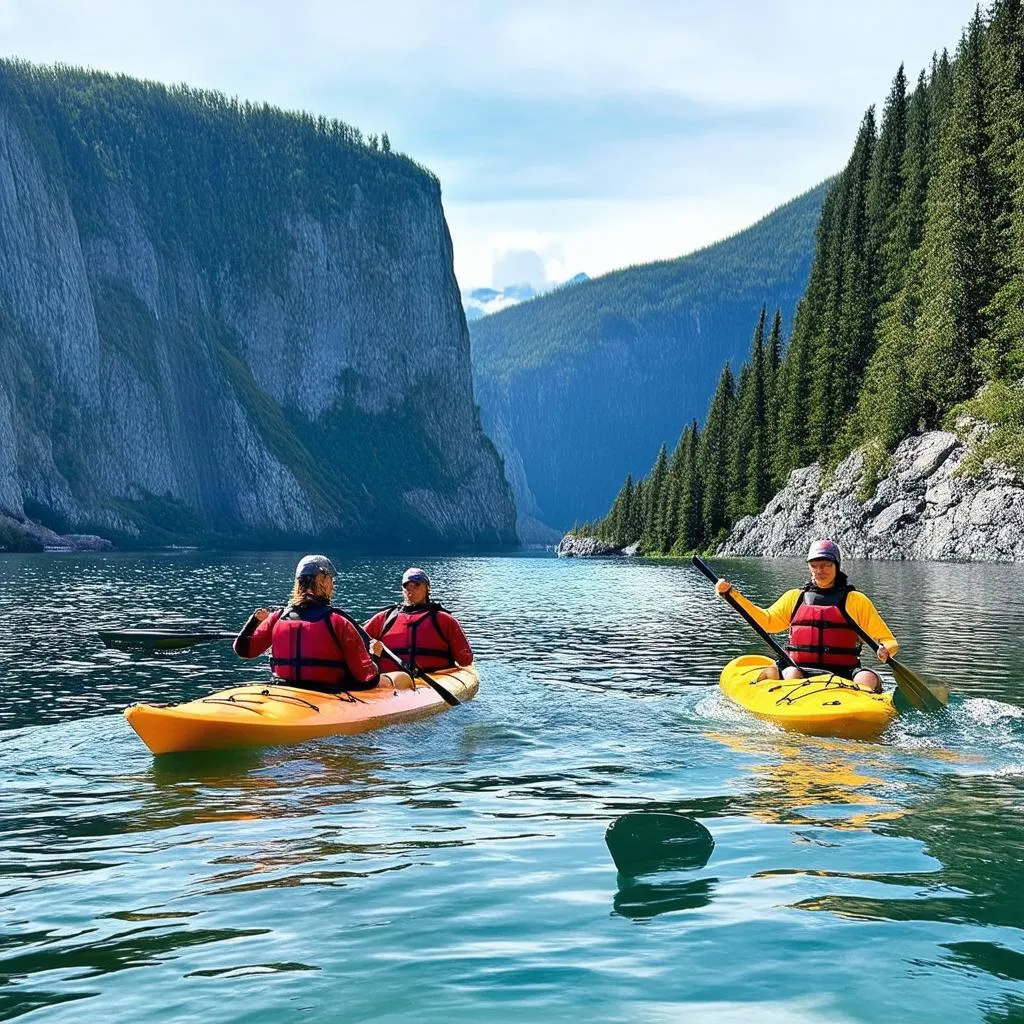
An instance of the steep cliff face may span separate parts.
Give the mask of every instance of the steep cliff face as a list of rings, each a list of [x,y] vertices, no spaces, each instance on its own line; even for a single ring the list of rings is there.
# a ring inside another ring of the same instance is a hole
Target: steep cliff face
[[[964,431],[964,438],[947,431],[931,431],[909,437],[896,448],[888,470],[866,501],[860,493],[865,465],[864,452],[855,449],[827,479],[818,464],[792,471],[787,484],[758,515],[740,519],[718,550],[719,555],[803,556],[812,540],[826,536],[834,539],[848,556],[858,558],[987,561],[1019,561],[1024,559],[1024,481],[1011,467],[986,459],[979,468],[966,472],[974,445],[990,427],[980,423]]]
[[[131,538],[263,542],[321,536],[348,545],[486,545],[514,543],[514,505],[497,453],[482,431],[473,398],[469,346],[436,179],[404,158],[372,150],[342,126],[229,104],[217,97],[66,71],[51,73],[8,64],[0,68],[0,510]]]
[[[472,323],[474,375],[485,428],[502,453],[516,497],[524,540],[551,538],[535,520],[560,528],[604,515],[628,473],[643,476],[662,442],[672,446],[692,417],[702,420],[724,362],[745,360],[761,306],[779,307],[788,320],[806,284],[825,185],[782,207],[742,233],[684,258],[631,268],[574,285]]]

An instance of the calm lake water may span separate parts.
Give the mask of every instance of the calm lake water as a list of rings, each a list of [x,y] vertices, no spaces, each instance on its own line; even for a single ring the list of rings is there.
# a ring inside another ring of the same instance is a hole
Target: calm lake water
[[[153,657],[103,649],[96,628],[195,622],[237,629],[254,606],[285,598],[296,555],[3,556],[0,560],[0,820],[0,1017],[45,1021],[555,1021],[574,1015],[590,1021],[1022,1021],[1024,999],[1024,566],[851,563],[850,578],[871,596],[903,644],[907,665],[946,678],[954,691],[946,716],[904,715],[878,743],[815,739],[777,732],[724,701],[714,684],[725,661],[760,644],[689,565],[529,557],[425,559],[437,597],[458,614],[478,654],[483,686],[476,701],[431,719],[372,733],[256,752],[154,759],[119,714],[132,701],[175,702],[260,676],[266,665],[238,661],[226,642]],[[717,842],[705,867],[628,880],[617,875],[602,838],[613,818],[640,809],[681,811],[703,821]],[[394,599],[402,565],[393,559],[343,561],[338,603],[361,616]],[[764,604],[803,577],[799,562],[736,560],[716,563],[750,596]]]

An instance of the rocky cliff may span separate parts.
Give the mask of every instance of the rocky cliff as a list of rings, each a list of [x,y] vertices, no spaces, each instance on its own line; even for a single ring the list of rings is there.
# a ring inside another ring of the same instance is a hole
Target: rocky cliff
[[[83,528],[124,539],[254,543],[320,537],[355,546],[514,544],[515,509],[498,454],[482,430],[473,396],[469,344],[437,182],[431,174],[340,124],[239,105],[217,96],[77,72],[2,63],[0,81],[0,511],[67,530]]]
[[[954,433],[933,431],[906,438],[894,452],[889,469],[866,502],[859,498],[865,461],[862,452],[854,451],[826,481],[818,464],[793,471],[787,483],[759,515],[741,519],[718,550],[719,555],[803,556],[812,538],[828,537],[838,542],[847,556],[859,558],[999,561],[1024,561],[1024,481],[1011,469],[990,461],[969,469],[973,440],[987,428],[977,424],[963,440]]]

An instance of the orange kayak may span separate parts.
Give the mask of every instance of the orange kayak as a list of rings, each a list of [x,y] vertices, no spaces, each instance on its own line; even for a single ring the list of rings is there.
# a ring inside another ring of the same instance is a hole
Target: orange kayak
[[[294,743],[331,735],[360,733],[388,725],[420,718],[445,710],[449,706],[439,694],[423,680],[413,681],[405,672],[383,673],[380,685],[374,689],[333,694],[281,685],[275,682],[249,684],[220,691],[190,702],[168,707],[137,704],[124,710],[125,718],[153,754],[161,754]],[[470,700],[479,690],[479,674],[474,666],[431,671],[437,682],[461,701]]]

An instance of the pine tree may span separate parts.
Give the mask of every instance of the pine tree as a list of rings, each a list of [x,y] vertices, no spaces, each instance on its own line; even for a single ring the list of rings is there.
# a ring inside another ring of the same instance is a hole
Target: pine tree
[[[750,359],[741,371],[732,444],[730,491],[730,518],[734,520],[758,511],[769,497],[769,454],[767,448],[765,327],[767,312],[766,307],[762,307],[752,342]]]
[[[919,310],[923,258],[918,249],[923,238],[928,177],[929,123],[931,103],[923,72],[908,105],[906,145],[903,156],[903,184],[891,233],[884,246],[885,258],[893,273],[889,283],[898,290],[881,306],[876,332],[877,346],[867,369],[856,412],[845,439],[847,448],[864,443],[868,449],[867,474],[864,483],[866,491],[873,489],[876,474],[889,451],[916,425],[923,412],[924,401],[920,386],[910,374],[910,365],[914,348],[914,326]]]
[[[641,541],[645,531],[646,519],[648,508],[648,483],[646,479],[642,479],[635,485],[633,495],[630,512],[630,524],[628,533],[631,539],[629,543],[635,543]]]
[[[923,249],[922,300],[915,327],[916,352],[912,371],[923,389],[926,415],[930,423],[955,402],[972,395],[980,380],[973,354],[984,333],[983,309],[993,295],[991,228],[988,219],[992,201],[992,188],[985,164],[986,142],[981,52],[982,23],[977,13],[962,41],[956,60],[951,103],[935,150],[939,160],[929,181]]]
[[[732,427],[729,438],[727,511],[729,520],[733,521],[747,514],[746,493],[755,426],[752,413],[752,395],[753,387],[752,366],[750,360],[741,367],[737,384]]]
[[[837,388],[846,389],[845,373],[848,347],[843,336],[843,312],[845,280],[849,275],[845,247],[850,230],[850,205],[864,198],[860,179],[866,169],[863,123],[854,154],[837,180],[824,206],[815,263],[820,269],[820,289],[815,293],[809,288],[806,296],[805,321],[799,325],[808,339],[810,364],[809,389],[802,397],[806,415],[804,428],[811,457],[816,459],[828,449],[836,428],[836,416],[841,406],[837,399]]]
[[[936,141],[940,137],[952,103],[953,85],[953,67],[945,48],[940,57],[933,56],[929,85],[929,97],[930,101],[929,120],[931,135]],[[929,150],[933,166],[929,168],[929,175],[938,159],[937,147]]]
[[[792,336],[776,385],[776,401],[779,407],[779,419],[773,459],[773,479],[776,487],[784,486],[792,470],[805,465],[811,460],[807,423],[807,407],[811,381],[811,349],[810,328],[811,314],[806,312],[806,297],[798,304]]]
[[[634,542],[638,537],[632,535],[633,523],[634,486],[631,474],[627,474],[624,484],[613,504],[613,514],[612,533],[609,540],[618,546],[623,547]]]
[[[698,468],[702,498],[702,543],[713,542],[728,524],[728,515],[730,435],[733,424],[735,398],[733,377],[730,366],[726,363],[718,382],[709,410],[698,453]]]
[[[875,273],[868,199],[873,156],[876,140],[873,108],[869,108],[862,122],[851,162],[848,187],[850,192],[844,229],[841,303],[838,338],[822,346],[823,351],[832,353],[830,380],[831,392],[822,396],[825,411],[825,429],[821,435],[821,454],[833,454],[829,450],[855,403],[863,373],[874,346]]]
[[[878,305],[892,298],[898,289],[902,270],[899,250],[891,244],[897,232],[900,203],[904,186],[904,159],[907,142],[908,116],[904,68],[901,63],[884,108],[882,124],[871,167],[868,199],[869,247],[875,266],[875,277],[872,282],[873,298]]]
[[[698,467],[698,452],[702,435],[694,419],[685,430],[680,445],[682,456],[679,469],[679,501],[672,554],[685,555],[701,546],[702,536],[702,497]]]
[[[777,449],[780,414],[780,398],[781,394],[780,381],[783,347],[781,310],[776,308],[765,352],[765,445],[769,492],[774,491],[774,467]]]
[[[993,5],[983,56],[988,106],[987,117],[990,140],[986,155],[992,186],[993,269],[995,278],[995,294],[986,311],[988,331],[979,351],[979,364],[986,378],[1016,380],[1024,371],[1024,127],[1024,11],[1020,0],[999,0]]]
[[[660,552],[664,531],[664,525],[660,520],[662,509],[662,497],[668,474],[668,462],[666,446],[662,444],[651,472],[646,479],[647,486],[645,494],[644,523],[641,539],[641,548],[646,552]]]

